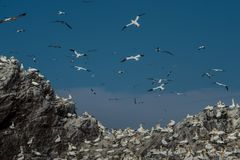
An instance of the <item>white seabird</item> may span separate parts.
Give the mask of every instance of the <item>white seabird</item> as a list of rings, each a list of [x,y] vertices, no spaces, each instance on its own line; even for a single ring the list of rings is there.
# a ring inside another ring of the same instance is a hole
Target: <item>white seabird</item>
[[[24,29],[17,29],[16,32],[19,33],[27,31]]]
[[[198,50],[202,50],[206,49],[205,45],[202,45],[197,48]]]
[[[218,68],[212,68],[211,70],[215,72],[224,72],[225,70]]]
[[[61,142],[61,138],[60,135],[57,135],[57,138],[55,139],[55,143],[57,143]]]
[[[143,54],[139,54],[134,56],[129,56],[125,58],[122,60],[120,61],[122,62],[129,61],[127,60],[132,60],[139,61],[141,57],[145,56]]]
[[[126,72],[122,70],[118,70],[117,73],[120,74],[124,74]]]
[[[210,80],[213,75],[209,74],[211,73],[205,72],[207,73],[204,73],[200,76],[205,77],[205,76],[208,77]]]
[[[151,78],[147,78],[147,79],[152,81],[152,84],[159,83],[157,84],[165,83],[166,84],[170,81],[172,80],[168,79],[164,79],[160,78],[161,79]]]
[[[214,82],[214,84],[225,87],[225,88],[228,92],[229,88],[228,85],[218,82]]]
[[[134,20],[132,18],[131,23],[128,24],[123,27],[122,30],[123,31],[128,27],[132,25],[136,26],[138,29],[140,26],[140,24],[138,22],[139,18],[144,15],[146,14],[144,13],[142,14],[141,14],[137,16],[136,17]]]
[[[31,137],[27,143],[29,146],[32,144],[34,137]]]
[[[59,10],[57,14],[60,15],[65,15],[66,14],[65,11],[63,11]]]
[[[0,20],[0,24],[6,22],[11,22],[17,20],[18,18],[28,15],[25,13],[24,13],[17,15],[17,16],[5,18],[5,19]]]
[[[13,121],[12,123],[9,127],[10,129],[14,129],[15,127],[15,125]]]
[[[78,71],[82,70],[85,71],[90,72],[90,70],[83,67],[78,66],[74,66]]]
[[[154,91],[160,89],[162,92],[165,88],[164,87],[165,83],[162,83],[162,84],[156,87],[152,88],[147,91],[151,92],[149,91]]]
[[[74,49],[69,49],[72,53],[73,51],[77,59],[78,58],[83,56],[87,56],[87,54],[81,53],[80,53]]]

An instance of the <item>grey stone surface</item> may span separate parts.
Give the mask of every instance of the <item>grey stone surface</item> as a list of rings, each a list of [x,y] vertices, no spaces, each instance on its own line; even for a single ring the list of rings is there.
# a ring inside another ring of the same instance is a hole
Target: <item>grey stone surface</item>
[[[11,159],[19,159],[18,154],[21,153],[20,148],[21,148],[23,152],[22,154],[25,159],[52,159],[63,154],[65,154],[68,147],[68,143],[70,142],[75,145],[79,146],[84,139],[93,139],[99,135],[99,131],[97,121],[92,117],[80,117],[76,116],[74,103],[66,99],[56,97],[53,90],[50,85],[49,81],[45,80],[39,73],[33,69],[29,69],[28,71],[21,69],[19,62],[13,58],[0,57],[0,160]],[[58,135],[61,137],[61,143],[55,143],[55,140]],[[28,143],[32,137],[32,143],[28,145]]]

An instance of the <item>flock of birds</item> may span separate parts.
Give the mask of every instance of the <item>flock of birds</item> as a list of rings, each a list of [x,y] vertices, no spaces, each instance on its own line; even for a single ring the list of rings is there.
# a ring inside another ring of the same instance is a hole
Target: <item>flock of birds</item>
[[[148,78],[148,80],[151,80],[154,86],[147,90],[150,92],[159,90],[160,91],[164,91],[168,83],[173,81],[167,78],[171,75],[172,71],[170,71],[167,76],[166,78]],[[146,15],[147,14],[143,13],[136,16],[135,19],[131,19],[130,22],[123,27],[122,30],[123,31],[130,27],[134,27],[139,28],[141,25],[139,21],[144,15]],[[125,63],[128,61],[140,61],[144,56],[144,54],[137,54],[135,55],[131,55],[123,58],[120,62]],[[225,70],[220,68],[214,68],[207,72],[203,73],[202,76],[203,78],[206,77],[211,80],[214,76],[214,73],[221,72],[225,72]],[[0,20],[0,24],[3,23],[12,22],[17,20],[27,15],[26,13],[23,13],[16,16],[5,18]],[[80,52],[75,49],[72,48],[68,50],[73,53],[75,58],[78,59],[82,57],[86,57],[88,55],[85,53]],[[174,56],[174,53],[170,52],[171,51],[161,49],[160,47],[156,47],[154,52],[161,54],[166,54],[170,56]],[[63,20],[56,20],[51,22],[63,25],[69,29],[72,29],[72,26],[67,22]],[[73,68],[74,68],[78,71],[82,71],[91,72],[91,70],[87,68],[82,66],[74,65]],[[228,91],[229,90],[229,86],[228,85],[218,81],[216,81],[212,83],[214,84],[223,87]],[[60,45],[56,44],[51,44],[47,47],[56,48],[62,48]],[[206,45],[202,45],[197,48],[197,50],[201,51],[206,49]],[[66,14],[66,12],[64,11],[58,10],[57,15],[61,16]],[[25,32],[25,29],[19,29],[18,28],[17,33],[24,32]],[[118,70],[118,74],[122,74],[126,73],[122,70]],[[36,58],[34,56],[32,61],[36,62]],[[177,95],[182,95],[182,93],[176,92]],[[95,90],[94,93],[96,94]],[[74,62],[74,60],[71,61]]]

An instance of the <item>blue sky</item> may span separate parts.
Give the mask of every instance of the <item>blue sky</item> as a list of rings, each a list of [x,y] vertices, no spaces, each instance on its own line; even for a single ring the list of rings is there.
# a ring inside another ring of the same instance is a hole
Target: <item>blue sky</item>
[[[69,1],[65,0],[39,1],[0,0],[0,19],[26,12],[27,16],[14,22],[0,24],[0,54],[17,57],[26,67],[37,67],[51,81],[54,88],[62,95],[73,94],[74,99],[77,103],[79,113],[87,110],[110,127],[124,127],[128,126],[135,127],[140,123],[144,123],[149,127],[159,121],[165,123],[171,119],[181,120],[188,112],[195,113],[201,111],[206,104],[214,104],[219,98],[230,102],[231,98],[237,99],[240,88],[239,83],[239,44],[240,40],[239,1],[211,0],[182,1],[176,0],[123,0],[119,1],[101,0],[93,0],[89,3],[84,3],[80,0]],[[171,76],[172,82],[168,84],[165,91],[159,96],[159,92],[149,94],[147,90],[154,86],[145,78],[154,77],[163,79],[170,70],[174,71]],[[141,28],[130,27],[122,33],[121,28],[140,13],[147,13],[140,20]],[[88,58],[75,59],[74,64],[68,62],[75,57],[69,50],[71,48],[84,52],[94,49],[97,51],[88,53]],[[124,57],[141,53],[145,55],[139,62],[119,63]],[[215,73],[212,80],[201,77],[202,73],[209,72],[209,68],[221,68],[227,71],[222,73]],[[174,56],[158,54],[154,51],[155,46],[173,52]],[[211,83],[215,81],[223,82],[229,85],[230,89],[228,93],[222,88]],[[72,66],[74,65],[84,66],[90,69],[91,73],[78,72]],[[74,28],[71,30],[60,24],[50,23],[56,20],[65,20]],[[145,102],[135,106],[132,101],[136,96]],[[109,97],[119,97],[123,99],[114,103],[107,101]],[[47,47],[51,44],[58,44],[63,47],[59,49]],[[185,92],[186,96],[176,96],[170,92]],[[205,45],[207,49],[200,51],[196,50],[199,45]],[[121,76],[117,74],[117,70],[126,70],[125,74]],[[89,88],[94,88],[98,94],[92,96]],[[61,16],[57,15],[58,10],[63,10],[67,14]],[[16,33],[16,29],[25,28],[25,33]],[[33,55],[37,58],[35,64],[28,55]],[[165,114],[164,119],[159,118],[160,114]]]

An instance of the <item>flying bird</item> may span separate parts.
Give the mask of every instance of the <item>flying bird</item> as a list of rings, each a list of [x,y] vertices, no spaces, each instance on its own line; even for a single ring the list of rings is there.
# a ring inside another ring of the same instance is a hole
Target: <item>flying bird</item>
[[[202,77],[209,77],[207,78],[211,79],[212,76],[214,76],[207,72],[205,73],[204,74],[203,72]]]
[[[157,90],[163,91],[165,88],[164,89],[165,83],[160,84],[159,86],[149,89],[148,92],[154,91]]]
[[[202,50],[206,49],[205,45],[202,45],[197,48],[198,50]]]
[[[27,15],[26,13],[24,13],[17,15],[17,16],[5,18],[5,19],[0,20],[0,24],[3,23],[7,22],[11,22],[17,20],[17,19]]]
[[[95,90],[91,88],[91,91],[95,96],[96,94]]]
[[[64,25],[70,29],[72,29],[72,28],[66,21],[60,20],[55,20],[57,21],[53,21],[53,23],[59,23]]]
[[[65,11],[63,11],[59,10],[57,14],[60,15],[65,15],[66,14]]]
[[[120,61],[122,62],[129,61],[127,60],[132,60],[139,61],[141,57],[145,56],[143,54],[139,54],[134,56],[129,56],[125,58],[122,60]]]
[[[163,79],[159,78],[161,79],[151,78],[147,78],[147,79],[152,81],[152,84],[158,84],[165,83],[166,85],[169,81],[173,81],[169,79]]]
[[[118,70],[117,72],[120,76],[120,74],[124,74],[126,72],[122,70]]]
[[[218,82],[215,82],[213,83],[219,86],[225,87],[225,88],[228,92],[229,88],[228,85]]]
[[[19,33],[27,31],[24,29],[17,29],[16,32]]]
[[[173,72],[173,71],[170,70],[167,74],[167,77],[171,76]]]
[[[217,68],[212,68],[211,70],[215,72],[224,72],[225,70]]]
[[[171,52],[166,50],[162,50],[162,49],[158,47],[154,49],[156,50],[155,51],[158,53],[164,53],[172,56],[175,55]]]
[[[127,28],[132,25],[136,26],[138,29],[140,26],[140,24],[138,22],[139,18],[144,15],[146,14],[144,13],[142,14],[141,14],[137,16],[136,17],[134,20],[132,18],[131,23],[128,24],[123,27],[122,30],[123,31]]]
[[[49,45],[48,46],[48,47],[53,48],[63,48],[59,45],[55,44],[51,44]]]
[[[85,71],[90,72],[90,70],[83,67],[78,66],[74,66],[78,71],[82,70]]]
[[[74,49],[68,49],[75,54],[76,58],[82,57],[83,56],[87,56],[87,54],[81,53],[77,51]]]

